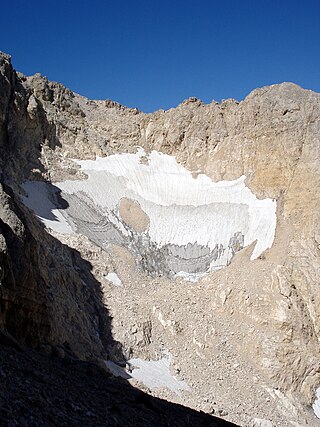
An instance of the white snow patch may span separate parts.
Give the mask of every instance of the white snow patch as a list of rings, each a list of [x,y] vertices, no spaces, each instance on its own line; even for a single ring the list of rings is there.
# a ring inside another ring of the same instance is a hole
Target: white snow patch
[[[151,389],[160,388],[167,388],[179,394],[179,390],[184,390],[191,391],[190,387],[183,381],[177,379],[170,373],[170,369],[171,357],[167,356],[157,361],[148,361],[137,358],[130,359],[128,362],[133,366],[132,372],[129,374],[134,378],[143,383]]]
[[[312,406],[314,412],[318,419],[319,418],[320,420],[320,387],[318,387],[316,391],[316,398]]]
[[[206,273],[189,273],[182,271],[178,271],[180,272],[176,273],[175,277],[181,278],[187,281],[195,283],[199,281],[202,277],[204,277]]]
[[[118,275],[114,272],[109,272],[105,277],[106,279],[113,283],[113,285],[120,287],[122,286],[122,282]]]
[[[275,234],[276,222],[276,202],[270,199],[259,200],[245,184],[245,175],[233,181],[214,182],[207,176],[201,173],[196,179],[192,177],[192,173],[177,163],[176,158],[153,150],[148,156],[148,164],[141,163],[141,158],[146,153],[140,148],[136,154],[116,154],[104,158],[98,157],[94,160],[75,160],[89,178],[85,180],[69,180],[54,184],[66,195],[76,194],[81,204],[81,193],[90,198],[98,209],[126,236],[130,234],[120,221],[118,210],[120,199],[125,198],[137,201],[150,220],[149,228],[146,232],[159,249],[168,244],[183,246],[195,244],[213,249],[224,247],[217,258],[211,262],[209,270],[213,271],[228,264],[233,255],[233,249],[229,247],[230,239],[239,234],[244,236],[244,247],[257,241],[250,259],[255,259],[264,251],[272,246]],[[72,233],[76,228],[66,209],[57,209],[51,201],[48,187],[43,182],[25,182],[24,187],[29,196],[23,198],[24,203],[33,210],[47,226],[61,233]],[[179,271],[178,275],[192,281],[197,280],[200,276]]]
[[[62,215],[61,210],[57,209],[50,199],[48,192],[48,186],[45,182],[35,181],[28,181],[23,184],[23,188],[27,194],[27,196],[23,196],[22,199],[23,203],[29,208],[35,212],[38,217],[45,225],[47,227],[59,233],[66,234],[74,234],[73,230],[68,222],[64,216]]]
[[[166,356],[159,360],[153,361],[144,360],[139,358],[133,358],[127,361],[126,366],[130,365],[130,371],[107,359],[105,363],[109,370],[116,376],[122,377],[127,379],[131,377],[141,382],[150,389],[163,388],[167,388],[179,395],[181,390],[192,391],[185,381],[177,380],[170,372],[171,356],[169,352]]]
[[[84,181],[67,181],[55,184],[65,192],[71,194],[82,191],[89,195],[100,208],[109,211],[116,209],[121,198],[125,197],[138,201],[141,207],[150,219],[149,233],[151,240],[161,247],[169,243],[181,246],[195,243],[212,248],[218,243],[228,250],[216,262],[220,265],[226,265],[232,255],[228,247],[230,238],[237,232],[241,231],[244,236],[244,247],[257,240],[251,259],[255,259],[265,250],[271,247],[274,239],[276,224],[276,202],[270,199],[259,200],[245,184],[245,175],[234,181],[213,182],[208,176],[201,174],[194,180],[192,173],[177,163],[176,158],[153,150],[148,157],[148,164],[144,164],[140,161],[145,152],[140,148],[136,154],[116,154],[104,158],[98,157],[94,160],[75,160],[89,177]],[[210,269],[215,267],[214,261]]]

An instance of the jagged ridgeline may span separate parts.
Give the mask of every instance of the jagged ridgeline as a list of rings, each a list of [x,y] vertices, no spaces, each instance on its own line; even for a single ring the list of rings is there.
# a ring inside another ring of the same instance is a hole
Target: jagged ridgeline
[[[9,334],[48,354],[107,362],[108,368],[161,397],[223,416],[242,425],[262,422],[285,426],[293,422],[315,426],[320,412],[315,390],[320,386],[319,355],[320,322],[319,263],[319,170],[320,95],[288,83],[256,89],[241,103],[231,99],[206,105],[196,98],[189,98],[174,109],[146,114],[111,101],[91,101],[38,74],[28,77],[14,71],[8,55],[0,54],[0,146],[1,188],[0,197],[1,325]]]

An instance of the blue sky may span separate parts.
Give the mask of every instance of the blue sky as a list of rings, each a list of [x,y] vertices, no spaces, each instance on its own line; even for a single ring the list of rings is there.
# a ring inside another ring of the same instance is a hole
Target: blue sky
[[[320,92],[320,0],[254,0],[176,0],[149,1],[145,0],[84,1],[18,0],[14,1],[3,1],[1,7],[0,50],[11,54],[14,68],[28,75],[39,72],[52,80],[59,81],[74,91],[93,99],[111,99],[131,107],[136,107],[146,112],[174,107],[190,96],[195,96],[206,102],[232,97],[241,100],[254,88],[285,81],[292,81],[306,88]]]

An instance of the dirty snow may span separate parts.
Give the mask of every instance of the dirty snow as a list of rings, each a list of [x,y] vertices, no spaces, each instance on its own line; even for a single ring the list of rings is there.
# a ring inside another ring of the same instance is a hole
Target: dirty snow
[[[162,388],[167,388],[179,395],[182,390],[190,391],[191,390],[185,381],[177,380],[170,372],[171,356],[168,352],[161,360],[145,360],[138,358],[133,358],[127,361],[127,366],[130,365],[130,371],[109,360],[105,361],[107,367],[114,375],[127,379],[131,377],[143,383],[147,387],[151,389]]]
[[[167,388],[179,394],[179,390],[185,390],[190,391],[190,387],[186,383],[175,378],[170,372],[171,357],[167,356],[157,361],[149,361],[137,358],[130,359],[128,362],[132,365],[133,369],[132,368],[131,376],[144,384],[151,389],[160,388]]]
[[[114,284],[112,285],[118,286],[122,286],[122,282],[118,275],[114,272],[110,272],[104,277],[108,280]]]

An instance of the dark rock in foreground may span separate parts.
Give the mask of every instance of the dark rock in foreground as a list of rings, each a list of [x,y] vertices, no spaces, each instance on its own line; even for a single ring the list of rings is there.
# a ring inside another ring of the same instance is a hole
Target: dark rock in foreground
[[[228,422],[194,410],[153,397],[133,388],[126,381],[108,375],[92,364],[74,360],[63,360],[56,358],[47,358],[32,351],[20,349],[7,339],[4,345],[0,345],[0,426],[7,426],[146,426],[200,426],[231,427],[235,425]]]

